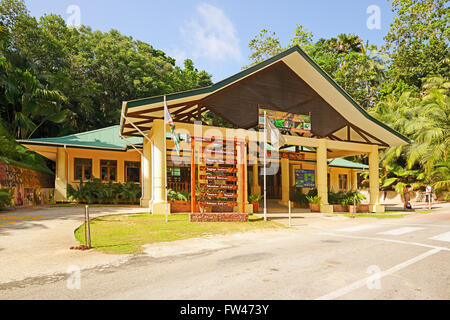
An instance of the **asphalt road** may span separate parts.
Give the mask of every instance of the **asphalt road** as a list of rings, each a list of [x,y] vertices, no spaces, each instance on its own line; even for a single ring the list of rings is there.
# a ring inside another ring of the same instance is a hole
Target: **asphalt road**
[[[450,299],[450,205],[440,207],[437,213],[415,215],[397,219],[349,218],[341,217],[299,218],[293,219],[293,228],[276,231],[263,231],[180,241],[172,243],[147,246],[145,253],[128,257],[122,261],[89,268],[73,266],[64,272],[32,277],[18,281],[0,283],[0,299],[245,299]]]

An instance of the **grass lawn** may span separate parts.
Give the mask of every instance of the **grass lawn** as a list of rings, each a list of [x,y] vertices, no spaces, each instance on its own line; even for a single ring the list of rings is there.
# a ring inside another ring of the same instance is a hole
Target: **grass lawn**
[[[112,215],[100,217],[91,220],[90,228],[91,230],[91,245],[96,249],[107,253],[124,254],[141,252],[143,249],[142,245],[157,242],[172,241],[204,236],[208,235],[250,231],[261,229],[270,229],[285,228],[282,224],[271,221],[264,222],[263,219],[255,216],[250,216],[249,222],[243,223],[218,222],[192,223],[188,221],[188,215],[175,215],[169,216],[169,222],[165,224],[165,217],[146,214],[135,214],[133,215]],[[81,244],[85,244],[84,229],[84,224],[83,224],[75,230],[75,237]]]
[[[424,210],[422,211],[417,212],[421,214],[426,214],[434,212],[434,210]]]

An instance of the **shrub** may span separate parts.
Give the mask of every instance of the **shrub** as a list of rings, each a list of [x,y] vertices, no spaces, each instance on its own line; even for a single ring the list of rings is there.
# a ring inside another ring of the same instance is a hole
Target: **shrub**
[[[68,184],[67,192],[69,199],[84,203],[91,204],[95,203],[104,204],[116,204],[120,203],[129,204],[136,204],[141,195],[141,187],[137,184],[130,182],[124,184],[111,182],[106,183],[102,183],[100,179],[94,179],[91,181],[85,182],[81,182],[79,186],[75,187],[75,188]]]
[[[261,194],[254,194],[250,195],[248,199],[250,203],[256,203],[260,201],[262,197]]]
[[[185,191],[178,192],[171,189],[168,189],[167,197],[168,201],[188,201],[188,198],[190,198],[187,192]]]
[[[307,195],[303,194],[302,192],[298,190],[293,190],[295,191],[291,191],[290,198],[290,200],[298,204],[302,205],[302,204],[306,205],[310,202],[308,202]]]
[[[306,196],[307,199],[309,203],[314,204],[320,204],[321,197],[320,199],[320,197],[316,195],[317,196]]]
[[[3,209],[7,207],[12,205],[13,201],[13,196],[12,189],[4,188],[0,188],[0,209]]]

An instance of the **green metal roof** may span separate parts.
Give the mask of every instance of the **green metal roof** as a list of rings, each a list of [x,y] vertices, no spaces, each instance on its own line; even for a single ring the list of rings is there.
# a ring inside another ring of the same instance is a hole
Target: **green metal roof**
[[[353,169],[368,169],[369,167],[370,166],[354,162],[341,158],[337,158],[329,160],[328,165],[332,167],[352,168]]]
[[[120,126],[118,125],[113,126],[91,131],[61,137],[18,140],[21,144],[28,144],[63,147],[64,146],[78,148],[87,148],[107,150],[118,151],[126,151],[129,147],[127,141],[120,137],[119,132]],[[127,138],[127,140],[134,145],[142,145],[142,138],[138,137]]]

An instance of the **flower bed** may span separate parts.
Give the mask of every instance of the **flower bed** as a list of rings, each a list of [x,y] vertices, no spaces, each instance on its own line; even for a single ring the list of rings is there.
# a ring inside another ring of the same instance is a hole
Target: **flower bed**
[[[248,214],[240,213],[192,213],[194,214],[190,214],[190,222],[247,222],[248,220]]]

